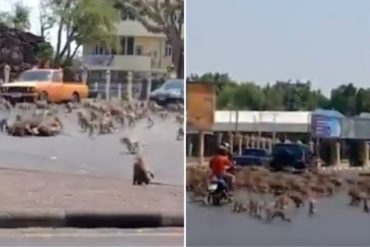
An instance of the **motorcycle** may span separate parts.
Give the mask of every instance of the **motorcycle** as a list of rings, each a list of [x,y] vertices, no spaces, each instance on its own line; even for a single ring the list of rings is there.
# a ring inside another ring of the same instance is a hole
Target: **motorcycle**
[[[210,183],[208,187],[207,203],[210,205],[217,206],[221,205],[224,202],[230,203],[231,201],[231,197],[228,192],[229,192],[227,183],[223,178],[219,178],[213,177],[215,178],[212,178]]]

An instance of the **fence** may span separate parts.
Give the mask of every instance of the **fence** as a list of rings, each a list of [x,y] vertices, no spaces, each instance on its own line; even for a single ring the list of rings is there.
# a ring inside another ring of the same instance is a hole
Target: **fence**
[[[105,83],[93,82],[95,83],[89,83],[89,87],[90,91],[92,91],[94,96],[100,95],[102,98],[106,98],[108,94],[108,98],[115,98],[115,97],[119,98],[126,97],[128,94],[127,87],[127,83],[121,82],[111,82],[109,86]],[[143,100],[147,99],[149,95],[148,94],[152,89],[149,90],[148,87],[150,86],[148,82],[144,81],[140,82],[134,82],[132,85],[132,95],[133,99]]]

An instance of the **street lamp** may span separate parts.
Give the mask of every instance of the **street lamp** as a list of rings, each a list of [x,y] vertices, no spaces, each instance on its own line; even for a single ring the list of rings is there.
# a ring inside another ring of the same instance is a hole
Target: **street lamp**
[[[129,71],[127,75],[127,80],[128,84],[127,85],[127,93],[128,101],[131,102],[132,100],[132,84],[133,76],[131,71]]]

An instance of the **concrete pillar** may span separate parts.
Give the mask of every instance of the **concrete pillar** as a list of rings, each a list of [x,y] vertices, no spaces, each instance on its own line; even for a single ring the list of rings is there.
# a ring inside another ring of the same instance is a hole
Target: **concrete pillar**
[[[132,96],[133,84],[132,86],[133,80],[133,76],[131,71],[129,71],[127,75],[127,98],[130,103],[132,100]]]
[[[106,72],[106,76],[105,91],[105,98],[106,100],[110,100],[110,88],[111,78],[111,74],[110,70],[107,70]]]
[[[314,142],[312,141],[309,142],[309,146],[310,152],[312,152],[313,154],[314,150]]]
[[[87,84],[88,76],[88,69],[86,65],[83,65],[81,69],[82,69],[82,82],[85,84]]]
[[[250,139],[249,135],[244,135],[244,138],[245,146],[248,148],[250,144]]]
[[[367,142],[368,141],[362,141],[361,157],[363,162],[363,166],[369,166],[369,146]]]
[[[238,135],[238,154],[241,155],[242,155],[242,151],[243,137],[241,133],[238,133],[237,137]]]
[[[234,151],[234,137],[232,132],[229,132],[229,139],[230,151],[233,155]]]
[[[222,132],[218,132],[217,134],[217,138],[218,144],[219,145],[222,143],[223,139],[223,133]]]
[[[148,76],[147,83],[147,89],[146,87],[147,91],[146,96],[147,101],[149,101],[149,97],[151,92],[152,86],[152,75],[150,71]]]
[[[202,165],[204,162],[204,150],[205,142],[204,144],[205,140],[204,135],[205,135],[203,131],[199,131],[198,137],[199,139],[199,165]]]
[[[255,148],[255,137],[252,135],[250,138],[250,143],[251,145],[250,146],[251,148]]]
[[[341,160],[340,153],[340,142],[335,140],[334,139],[331,143],[331,164],[335,166],[341,165],[340,164]]]
[[[261,148],[261,137],[259,134],[256,141],[256,148],[259,148],[257,149]]]
[[[340,165],[341,163],[341,146],[340,141],[338,141],[335,143],[336,153],[336,159],[337,163],[335,164]]]
[[[274,139],[270,138],[268,138],[268,145],[267,143],[268,147],[268,149],[271,153],[272,150],[272,148],[274,141]]]
[[[122,85],[120,82],[118,85],[117,93],[117,97],[120,99],[122,99]]]

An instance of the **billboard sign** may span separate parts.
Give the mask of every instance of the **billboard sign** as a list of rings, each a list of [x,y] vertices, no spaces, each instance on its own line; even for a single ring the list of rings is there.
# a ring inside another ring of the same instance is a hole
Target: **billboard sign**
[[[341,119],[337,117],[320,115],[313,114],[311,120],[311,133],[312,137],[321,138],[337,138],[341,136]]]

